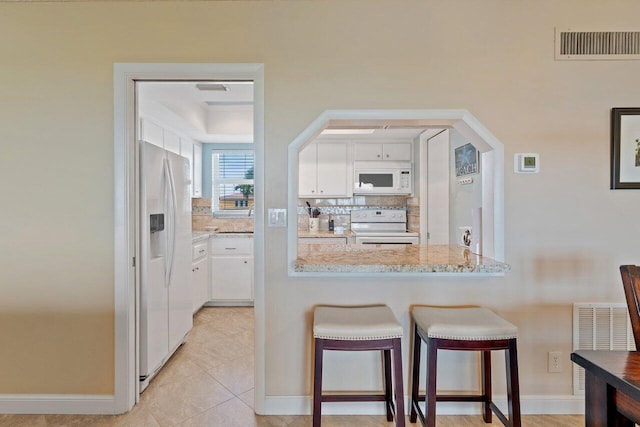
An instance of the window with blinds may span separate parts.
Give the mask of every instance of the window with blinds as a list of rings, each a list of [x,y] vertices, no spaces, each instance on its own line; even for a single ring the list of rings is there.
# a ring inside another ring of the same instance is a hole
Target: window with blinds
[[[232,151],[213,151],[212,156],[212,209],[214,214],[233,216],[248,215],[254,204],[254,151],[234,150]]]

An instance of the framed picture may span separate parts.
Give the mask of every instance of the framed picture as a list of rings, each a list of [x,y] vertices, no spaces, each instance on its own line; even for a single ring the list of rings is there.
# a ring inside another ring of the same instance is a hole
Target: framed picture
[[[613,108],[611,116],[611,189],[640,189],[640,108]]]
[[[456,177],[479,173],[479,155],[477,149],[470,143],[468,143],[459,147],[455,148],[454,152]]]

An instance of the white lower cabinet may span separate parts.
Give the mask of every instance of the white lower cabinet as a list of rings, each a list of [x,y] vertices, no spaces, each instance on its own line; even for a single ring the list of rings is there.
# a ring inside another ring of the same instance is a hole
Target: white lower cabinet
[[[212,237],[210,241],[210,252],[211,302],[223,305],[231,305],[235,303],[246,305],[253,302],[253,237],[242,236]]]
[[[193,307],[194,313],[202,307],[209,299],[208,272],[208,259],[205,258],[191,265],[192,267],[193,301]]]
[[[192,265],[191,288],[193,311],[194,313],[202,307],[209,299],[209,287],[208,283],[209,269],[209,260],[207,255],[208,247],[207,239],[199,242],[193,243],[192,250]]]

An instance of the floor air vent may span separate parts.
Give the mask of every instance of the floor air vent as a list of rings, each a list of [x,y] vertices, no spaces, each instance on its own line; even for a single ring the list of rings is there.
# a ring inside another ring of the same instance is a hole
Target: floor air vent
[[[622,303],[574,303],[573,314],[573,332],[574,350],[635,350],[633,335],[626,304]],[[576,395],[584,394],[585,376],[584,370],[573,363],[573,388]]]
[[[555,43],[556,59],[561,60],[636,60],[640,59],[640,31],[605,31],[601,32],[593,31],[575,31],[570,29],[564,30],[556,28]]]

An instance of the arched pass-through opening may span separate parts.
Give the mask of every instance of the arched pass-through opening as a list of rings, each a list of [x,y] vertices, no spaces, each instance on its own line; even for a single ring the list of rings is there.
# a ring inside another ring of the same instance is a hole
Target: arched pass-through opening
[[[480,170],[482,185],[482,255],[500,261],[504,261],[504,146],[488,129],[466,110],[445,110],[431,109],[429,110],[326,110],[289,144],[288,151],[288,236],[288,267],[289,275],[312,275],[316,274],[295,272],[295,262],[297,257],[298,185],[299,151],[318,136],[325,128],[374,127],[387,126],[396,127],[453,128],[479,151],[482,166]],[[367,273],[371,274],[390,274],[388,273]]]

